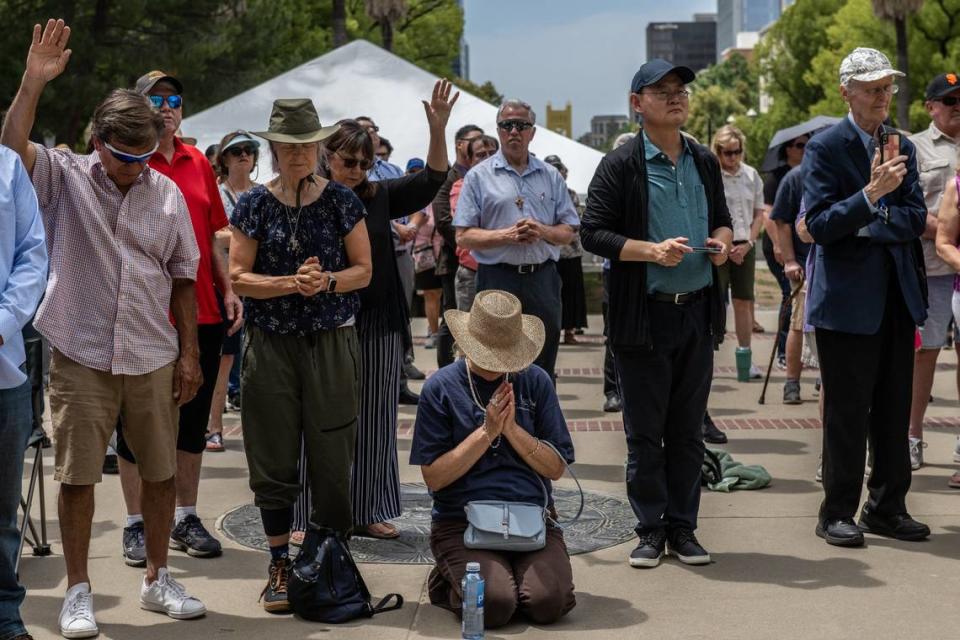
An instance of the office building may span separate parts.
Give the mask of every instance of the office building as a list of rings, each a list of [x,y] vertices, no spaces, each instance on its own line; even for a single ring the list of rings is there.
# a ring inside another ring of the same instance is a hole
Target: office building
[[[738,34],[745,32],[759,32],[779,18],[783,9],[792,4],[793,0],[717,0],[717,7],[716,60],[722,60],[724,52],[728,49],[738,48]]]
[[[646,31],[646,59],[662,58],[678,65],[686,66],[696,71],[703,70],[716,62],[716,39],[717,33],[716,18],[715,14],[697,14],[691,22],[658,22],[648,23]]]

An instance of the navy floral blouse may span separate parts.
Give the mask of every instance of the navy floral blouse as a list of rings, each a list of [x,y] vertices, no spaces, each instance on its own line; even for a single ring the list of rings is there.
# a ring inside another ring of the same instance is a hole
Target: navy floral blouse
[[[353,191],[337,183],[329,182],[317,200],[303,207],[298,217],[297,208],[284,205],[262,184],[241,195],[233,212],[231,224],[241,232],[259,243],[253,269],[254,273],[270,276],[285,276],[294,274],[309,257],[316,256],[324,271],[340,271],[349,267],[344,238],[366,214],[363,204]],[[246,321],[269,333],[301,336],[341,326],[356,315],[360,308],[359,293],[329,294],[321,293],[309,298],[297,293],[269,299],[243,299]]]

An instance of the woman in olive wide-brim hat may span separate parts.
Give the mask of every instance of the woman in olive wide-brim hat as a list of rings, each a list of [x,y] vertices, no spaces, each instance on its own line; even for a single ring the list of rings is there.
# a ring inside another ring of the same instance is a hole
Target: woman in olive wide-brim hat
[[[460,613],[462,595],[460,586],[467,561],[479,561],[485,581],[485,626],[496,627],[507,623],[517,611],[538,624],[553,623],[576,606],[571,567],[561,528],[548,523],[546,547],[534,552],[510,552],[466,549],[464,541],[466,503],[477,499],[543,504],[545,490],[551,497],[551,482],[562,476],[565,462],[573,463],[573,447],[552,381],[546,371],[532,364],[544,345],[544,323],[537,317],[522,314],[519,298],[504,291],[489,290],[478,293],[469,312],[449,310],[444,315],[462,358],[434,373],[422,389],[409,462],[420,466],[433,500],[430,546],[436,562],[428,581],[430,603]],[[548,496],[548,507],[552,512],[553,498]]]
[[[288,549],[292,507],[299,494],[298,462],[302,439],[312,484],[323,489],[313,493],[311,522],[346,534],[352,526],[350,480],[357,421],[360,358],[355,323],[360,306],[358,291],[369,284],[372,269],[364,206],[349,188],[315,175],[321,142],[338,129],[322,126],[310,99],[275,100],[268,130],[254,133],[267,140],[277,177],[241,195],[234,210],[230,269],[235,291],[244,298],[246,320],[241,381],[243,434],[251,485],[271,551],[268,583],[262,598],[264,609],[275,612],[289,610],[286,588],[290,565]]]

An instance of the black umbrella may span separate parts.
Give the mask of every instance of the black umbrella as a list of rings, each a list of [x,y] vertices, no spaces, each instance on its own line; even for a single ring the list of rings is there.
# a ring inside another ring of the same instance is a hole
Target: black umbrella
[[[782,145],[798,137],[811,134],[838,123],[841,119],[837,117],[827,116],[817,116],[805,122],[777,131],[771,140],[760,168],[762,172],[769,172],[774,170],[783,163],[779,152]]]

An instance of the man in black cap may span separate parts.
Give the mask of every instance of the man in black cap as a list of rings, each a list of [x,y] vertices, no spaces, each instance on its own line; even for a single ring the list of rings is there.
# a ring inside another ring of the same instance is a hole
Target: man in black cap
[[[709,564],[710,556],[695,538],[704,448],[701,429],[711,383],[714,345],[723,337],[724,317],[716,267],[726,262],[732,238],[732,224],[725,200],[719,164],[709,150],[680,134],[689,114],[687,84],[696,78],[690,69],[657,59],[645,63],[633,78],[630,101],[633,110],[643,117],[643,130],[634,139],[603,157],[590,186],[581,231],[584,248],[610,260],[608,332],[621,387],[628,452],[626,480],[628,497],[638,521],[639,544],[630,556],[631,567],[656,567],[668,544],[670,553],[686,564]]]
[[[908,441],[912,469],[918,469],[923,463],[923,420],[930,396],[938,356],[947,339],[949,325],[953,318],[952,303],[954,284],[954,270],[938,256],[935,245],[938,224],[937,215],[944,190],[956,174],[957,160],[960,138],[960,76],[954,72],[937,75],[928,85],[925,96],[925,106],[932,121],[927,129],[908,138],[916,147],[919,178],[926,205],[926,226],[921,238],[927,279],[928,299],[928,319],[920,329],[921,347],[915,354],[910,424]],[[954,332],[955,343],[960,337],[960,332]],[[960,455],[959,443],[954,456]]]

